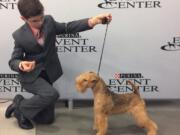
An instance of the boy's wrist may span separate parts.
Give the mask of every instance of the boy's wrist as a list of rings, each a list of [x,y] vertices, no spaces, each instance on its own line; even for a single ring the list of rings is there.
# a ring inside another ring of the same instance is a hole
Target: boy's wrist
[[[91,17],[90,19],[89,17],[88,24],[89,26],[93,28],[94,26],[100,23],[99,21],[98,23],[98,19],[95,17]]]

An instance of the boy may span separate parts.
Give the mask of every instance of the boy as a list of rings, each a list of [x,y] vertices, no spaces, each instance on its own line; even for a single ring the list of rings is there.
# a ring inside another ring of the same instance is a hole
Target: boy
[[[54,120],[54,106],[59,97],[59,94],[55,88],[53,88],[52,83],[56,81],[62,74],[62,69],[58,58],[56,46],[55,45],[56,35],[66,33],[74,33],[83,31],[91,29],[96,25],[101,23],[105,20],[107,21],[111,21],[111,14],[102,14],[91,18],[74,21],[67,23],[59,23],[54,20],[51,15],[44,15],[44,8],[39,0],[19,0],[17,5],[22,18],[25,22],[25,24],[15,31],[13,35],[15,45],[12,54],[11,58],[9,61],[9,65],[11,69],[19,73],[19,80],[23,88],[27,91],[35,95],[29,99],[24,99],[23,95],[16,95],[14,99],[12,104],[8,107],[5,114],[6,118],[10,118],[13,112],[17,120],[20,127],[24,129],[32,129],[33,125],[31,121],[38,123],[45,124],[52,123]]]

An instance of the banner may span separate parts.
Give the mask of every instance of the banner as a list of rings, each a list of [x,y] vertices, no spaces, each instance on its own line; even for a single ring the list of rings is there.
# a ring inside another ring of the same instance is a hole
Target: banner
[[[100,75],[112,91],[116,93],[120,93],[132,92],[132,88],[127,84],[127,80],[130,80],[134,83],[139,86],[142,97],[148,99],[180,99],[180,85],[176,82],[180,82],[180,71],[179,69],[180,65],[179,61],[180,55],[180,13],[180,1],[174,0],[95,0],[91,1],[87,0],[75,0],[77,1],[57,0],[41,0],[41,1],[45,8],[45,14],[51,14],[57,22],[67,22],[80,19],[87,18],[103,13],[111,13],[113,18],[111,23],[109,24],[107,34],[100,72]],[[90,71],[97,72],[106,28],[106,25],[97,25],[91,30],[73,34],[63,34],[57,35],[56,40],[57,52],[62,65],[64,75],[54,83],[54,87],[61,93],[61,99],[92,99],[92,94],[91,90],[83,94],[77,92],[75,86],[75,77],[83,72]],[[14,46],[14,42],[11,33],[25,23],[20,19],[20,15],[17,8],[17,0],[0,0],[0,14],[1,18],[0,25],[1,32],[0,33],[1,38],[0,43],[0,60],[1,64],[0,73],[0,98],[12,98],[16,93],[21,93],[27,97],[31,96],[30,94],[25,92],[18,82],[16,73],[10,70],[8,63]]]

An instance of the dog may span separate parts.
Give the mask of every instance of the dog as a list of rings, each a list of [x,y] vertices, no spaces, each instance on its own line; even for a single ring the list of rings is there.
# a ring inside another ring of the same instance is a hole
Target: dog
[[[88,88],[91,88],[94,96],[94,121],[93,130],[97,131],[96,135],[106,135],[108,126],[108,116],[114,114],[129,113],[133,116],[139,127],[147,129],[147,135],[157,135],[157,129],[158,129],[157,125],[148,115],[146,110],[146,106],[144,100],[140,97],[139,88],[139,87],[135,85],[130,81],[127,82],[132,86],[132,87],[134,91],[132,93],[120,94],[114,93],[108,89],[108,88],[102,78],[99,77],[96,73],[92,72],[86,72],[81,74],[75,78],[75,84],[77,91],[81,92],[81,93],[85,92]]]

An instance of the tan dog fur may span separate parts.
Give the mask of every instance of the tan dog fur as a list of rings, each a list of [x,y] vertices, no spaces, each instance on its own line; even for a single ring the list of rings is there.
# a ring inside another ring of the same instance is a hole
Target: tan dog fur
[[[146,106],[144,101],[140,96],[139,91],[139,87],[136,86],[130,81],[127,82],[133,87],[134,92],[126,94],[116,94],[109,90],[105,83],[96,73],[92,72],[85,72],[76,77],[76,87],[79,92],[84,92],[88,89],[86,88],[91,88],[93,92],[94,98],[94,122],[93,129],[97,131],[97,135],[106,135],[108,126],[108,116],[114,114],[126,113],[130,113],[134,118],[137,123],[138,126],[147,129],[147,135],[157,135],[157,128],[158,130],[156,123],[151,120],[148,115],[146,110]]]

